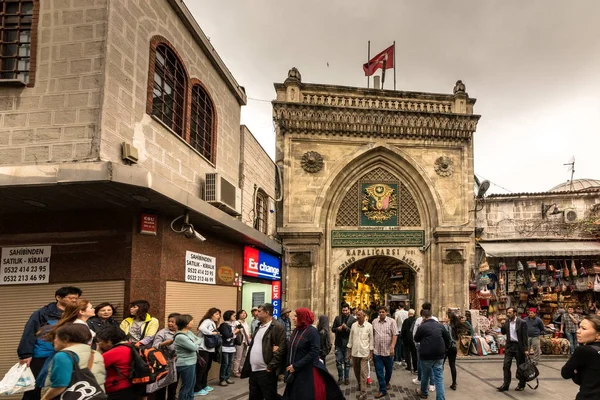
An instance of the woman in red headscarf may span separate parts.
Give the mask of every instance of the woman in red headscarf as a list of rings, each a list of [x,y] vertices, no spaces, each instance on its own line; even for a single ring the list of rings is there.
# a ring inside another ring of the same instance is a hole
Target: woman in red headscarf
[[[314,314],[306,308],[300,308],[295,311],[293,322],[296,326],[290,337],[286,359],[287,365],[285,377],[286,385],[283,399],[292,400],[330,400],[345,399],[334,378],[327,371],[319,358],[320,344],[320,336],[316,328],[312,325],[314,321]]]

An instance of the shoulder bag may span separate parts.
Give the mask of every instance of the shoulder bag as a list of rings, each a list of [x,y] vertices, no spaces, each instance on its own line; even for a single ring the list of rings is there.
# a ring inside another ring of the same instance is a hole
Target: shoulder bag
[[[107,399],[107,396],[100,387],[91,370],[94,359],[94,352],[92,351],[86,368],[82,369],[79,366],[77,359],[72,351],[64,350],[62,352],[68,355],[73,360],[73,371],[71,381],[68,387],[59,397],[62,400],[103,400]]]

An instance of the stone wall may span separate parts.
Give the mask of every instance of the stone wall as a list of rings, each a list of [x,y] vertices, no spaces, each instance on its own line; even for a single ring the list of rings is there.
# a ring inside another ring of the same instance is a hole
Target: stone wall
[[[104,100],[102,114],[102,133],[100,149],[101,159],[120,160],[122,142],[133,144],[139,151],[139,165],[172,181],[185,190],[197,195],[201,194],[206,172],[217,172],[238,187],[240,143],[239,123],[240,119],[240,104],[215,67],[167,0],[149,0],[142,3],[132,0],[111,0],[109,10],[109,26],[107,44]],[[158,36],[165,38],[180,57],[186,68],[190,78],[196,78],[203,84],[214,103],[217,122],[216,166],[206,159],[176,134],[146,112],[149,81],[148,77],[151,39]]]
[[[581,223],[599,209],[600,199],[600,192],[596,191],[591,192],[518,194],[514,195],[492,196],[485,198],[482,211],[477,212],[477,228],[484,228],[480,239],[489,241],[498,240],[523,239],[590,239],[589,235],[582,231]],[[542,205],[549,207],[544,217],[542,214]],[[555,203],[558,208],[559,213],[553,214]]]
[[[35,82],[32,87],[14,87],[0,86],[0,164],[10,165],[91,160],[98,158],[99,115],[103,77],[103,52],[106,44],[107,0],[40,1],[37,44],[36,55]]]
[[[267,207],[273,206],[272,210],[275,211],[274,202],[276,195],[275,191],[276,173],[275,164],[246,126],[242,124],[240,133],[242,142],[240,180],[242,188],[242,221],[248,225],[253,227],[255,218],[254,205],[255,185],[269,197]],[[267,217],[267,234],[271,236],[276,235],[276,221],[275,212],[269,211]]]

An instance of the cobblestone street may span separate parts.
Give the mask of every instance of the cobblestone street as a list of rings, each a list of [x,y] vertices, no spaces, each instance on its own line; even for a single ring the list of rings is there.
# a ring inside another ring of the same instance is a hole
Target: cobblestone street
[[[457,360],[458,378],[458,386],[457,391],[450,390],[450,371],[446,366],[444,379],[446,391],[445,396],[447,400],[494,399],[524,399],[565,400],[574,399],[578,389],[571,381],[563,380],[560,375],[560,370],[566,361],[564,357],[543,357],[539,366],[540,374],[540,386],[536,391],[527,387],[524,392],[515,392],[516,380],[512,381],[510,391],[504,392],[499,392],[495,389],[502,384],[502,364],[503,360],[501,356],[490,356],[483,358],[471,357]],[[414,400],[418,399],[415,393],[416,386],[411,381],[415,376],[402,368],[394,371],[392,378],[392,387],[385,399],[408,400]],[[247,380],[236,380],[236,384],[225,388],[216,387],[214,393],[204,398],[235,399],[248,399],[247,387]],[[342,386],[347,400],[356,399],[357,382],[352,375],[349,386]],[[378,392],[376,378],[369,387],[367,399],[373,399]],[[336,377],[335,365],[329,363],[328,367]],[[429,394],[429,399],[435,399],[435,392]],[[280,383],[279,392],[283,393],[284,385]],[[513,364],[513,374],[516,367]]]

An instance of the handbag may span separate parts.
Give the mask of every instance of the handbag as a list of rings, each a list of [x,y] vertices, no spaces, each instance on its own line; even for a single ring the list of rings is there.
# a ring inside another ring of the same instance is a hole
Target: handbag
[[[600,275],[596,275],[593,287],[593,291],[596,292],[600,292]]]
[[[571,262],[571,275],[574,277],[576,277],[578,272],[577,269],[574,259],[572,259]]]
[[[526,261],[528,269],[536,269],[537,267],[537,263],[534,261]]]
[[[517,379],[521,381],[529,382],[535,379],[536,381],[536,386],[532,387],[528,382],[527,384],[531,389],[536,390],[539,385],[538,375],[539,377],[539,371],[535,365],[528,356],[525,361],[518,365],[516,375]]]
[[[485,261],[479,265],[479,271],[482,272],[488,271],[490,269],[489,265],[487,261]]]
[[[204,343],[206,348],[209,349],[214,349],[222,346],[222,338],[220,334],[213,334],[211,335],[204,335]]]
[[[106,400],[107,396],[101,388],[91,371],[94,359],[94,351],[91,351],[90,357],[86,368],[82,369],[79,366],[77,359],[72,351],[64,350],[62,352],[68,355],[71,359],[73,363],[73,370],[70,384],[64,392],[60,396],[60,400]]]

